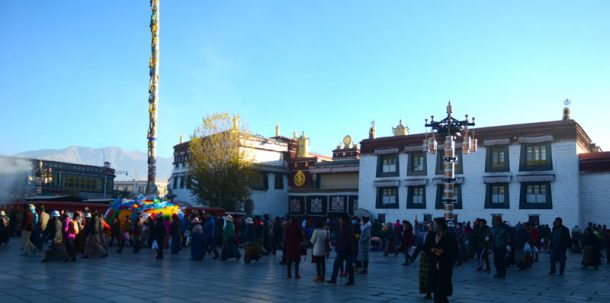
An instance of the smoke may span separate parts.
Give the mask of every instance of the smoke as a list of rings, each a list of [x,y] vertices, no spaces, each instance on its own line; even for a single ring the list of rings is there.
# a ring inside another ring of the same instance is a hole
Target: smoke
[[[32,173],[32,162],[28,160],[24,159],[0,156],[0,204],[9,203],[15,200],[23,199],[32,193],[34,187],[28,184],[28,178]]]

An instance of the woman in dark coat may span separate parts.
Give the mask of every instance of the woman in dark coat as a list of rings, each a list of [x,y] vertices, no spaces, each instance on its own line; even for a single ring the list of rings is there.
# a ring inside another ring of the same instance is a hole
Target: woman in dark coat
[[[600,239],[594,234],[590,228],[586,228],[584,234],[582,241],[583,251],[583,255],[581,264],[586,268],[592,266],[598,269],[601,264],[601,252],[602,244]]]
[[[434,302],[439,303],[448,302],[448,297],[453,295],[452,277],[454,262],[457,255],[457,242],[453,234],[447,232],[447,224],[443,217],[434,219],[432,236],[428,237],[425,249],[429,257],[430,289],[434,295]]]
[[[299,268],[299,264],[301,260],[301,256],[300,247],[303,240],[303,232],[297,220],[290,219],[286,229],[285,236],[286,253],[287,269],[288,270],[287,275],[290,280],[291,276],[291,269],[293,262],[295,269],[295,278],[300,280]]]

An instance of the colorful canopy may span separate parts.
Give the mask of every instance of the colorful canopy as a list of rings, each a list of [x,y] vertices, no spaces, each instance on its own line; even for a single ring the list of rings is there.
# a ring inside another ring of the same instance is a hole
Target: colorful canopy
[[[142,195],[140,195],[132,200],[124,199],[116,199],[114,200],[105,214],[105,218],[107,222],[111,223],[117,216],[122,225],[127,217],[128,217],[134,222],[139,215],[144,221],[148,218],[154,219],[160,215],[165,218],[169,218],[175,214],[181,219],[183,219],[184,214],[179,206],[167,201],[156,198],[152,199],[148,199]]]

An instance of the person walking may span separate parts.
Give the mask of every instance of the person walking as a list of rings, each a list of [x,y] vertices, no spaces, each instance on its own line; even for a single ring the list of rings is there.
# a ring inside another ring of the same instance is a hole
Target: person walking
[[[104,230],[98,211],[94,211],[91,219],[87,222],[87,226],[88,242],[92,248],[94,253],[99,251],[101,254],[100,258],[104,258],[108,256],[107,251],[104,245],[103,246],[102,234]],[[85,250],[85,255],[81,258],[89,258],[89,251]]]
[[[590,228],[586,228],[582,239],[583,255],[581,263],[585,269],[592,265],[597,270],[601,264],[601,255],[602,243],[601,239],[596,236]]]
[[[354,241],[354,233],[348,217],[345,214],[340,220],[340,224],[338,237],[336,245],[336,251],[337,255],[334,262],[331,278],[327,283],[332,284],[336,284],[339,268],[341,264],[345,262],[345,260],[351,260],[353,251]],[[354,277],[354,271],[352,262],[348,262],[347,264],[348,282],[344,285],[348,286],[352,286],[355,284]]]
[[[209,253],[213,253],[214,255],[213,259],[219,259],[219,253],[216,247],[216,221],[214,215],[206,215],[205,219],[204,230],[204,242],[203,253],[205,254]]]
[[[223,230],[223,246],[222,255],[220,260],[224,261],[230,258],[236,258],[236,262],[241,258],[241,254],[238,249],[236,245],[236,236],[234,222],[234,218],[230,215],[225,216],[225,226]]]
[[[287,272],[287,276],[290,280],[292,276],[291,274],[292,264],[294,264],[295,272],[295,278],[300,280],[299,268],[299,264],[301,260],[301,244],[304,238],[304,234],[303,230],[297,220],[293,218],[289,218],[289,222],[285,234],[286,252]]]
[[[182,233],[181,226],[181,222],[178,216],[179,215],[173,214],[171,223],[170,227],[171,245],[171,254],[177,254],[180,252],[182,243],[181,238]]]
[[[509,247],[511,240],[510,234],[506,226],[502,221],[502,219],[499,215],[494,217],[493,227],[491,231],[491,240],[492,248],[494,256],[494,265],[496,269],[496,273],[493,277],[500,278],[505,278],[506,274],[506,258]]]
[[[52,260],[61,260],[64,258],[63,247],[63,225],[61,221],[59,212],[55,210],[51,212],[51,218],[46,222],[45,231],[43,234],[44,245],[47,245],[47,250],[45,251],[45,255],[42,262],[48,262]]]
[[[490,230],[485,219],[478,219],[478,228],[475,229],[475,241],[474,245],[476,248],[477,254],[479,261],[479,265],[477,269],[478,272],[484,271],[485,272],[490,272],[489,250],[490,248]],[[483,265],[486,267],[483,270]]]
[[[199,261],[203,259],[205,254],[203,248],[203,236],[204,232],[202,227],[201,222],[197,216],[191,222],[192,227],[191,236],[191,260]]]
[[[132,225],[131,220],[129,215],[126,215],[120,231],[121,234],[118,240],[118,248],[117,253],[121,254],[126,242],[129,242],[133,244],[131,233],[132,233]],[[120,221],[119,219],[119,223],[120,225]]]
[[[360,237],[358,241],[359,242],[358,249],[358,257],[362,265],[362,269],[359,273],[362,275],[368,275],[369,255],[371,248],[371,242],[370,244],[372,226],[369,217],[362,217],[362,225],[360,229]]]
[[[448,297],[452,296],[453,292],[452,277],[454,264],[457,254],[457,243],[454,235],[448,232],[448,228],[444,218],[435,218],[433,222],[433,231],[428,239],[425,250],[429,254],[430,260],[429,266],[430,270],[430,290],[434,295],[434,303],[443,303],[448,302]]]
[[[424,223],[425,231],[421,233],[424,239],[421,246],[422,248],[420,255],[419,280],[419,292],[425,295],[424,299],[428,300],[433,298],[432,297],[430,275],[430,264],[432,257],[432,252],[431,248],[433,245],[434,238],[434,234],[432,229],[432,225]],[[416,225],[418,224],[416,220]]]
[[[121,235],[122,237],[121,230],[121,225],[118,217],[115,217],[112,222],[111,227],[111,238],[108,246],[111,247],[113,246],[115,239],[116,241],[118,246],[121,241]]]
[[[35,208],[32,204],[24,206],[24,211],[21,229],[22,239],[22,256],[27,256],[36,252],[36,248],[31,240],[32,233],[34,229],[34,216]]]
[[[65,215],[64,234],[65,239],[64,243],[66,251],[66,257],[63,262],[71,261],[72,262],[76,262],[76,254],[77,250],[75,242],[76,238],[80,231],[79,224],[76,220],[80,217],[76,212],[73,214],[73,218],[71,218],[67,215]]]
[[[10,217],[7,216],[4,210],[0,210],[0,245],[7,246],[9,242],[11,235],[11,226]]]
[[[570,232],[569,229],[562,224],[562,217],[557,217],[553,223],[553,227],[552,231],[550,235],[549,247],[551,256],[550,257],[551,266],[550,275],[557,273],[556,264],[558,261],[560,265],[559,274],[563,275],[565,271],[566,253],[571,244]]]
[[[157,254],[155,258],[159,260],[163,259],[164,242],[167,235],[167,231],[163,218],[162,214],[158,214],[157,218],[156,219],[154,230],[155,239],[153,243],[153,247],[156,248]],[[136,252],[135,250],[134,248],[134,252]]]
[[[313,282],[325,282],[326,263],[326,259],[329,253],[330,243],[330,232],[324,228],[324,221],[319,219],[316,223],[316,228],[313,232],[310,241],[313,246],[312,253],[312,263],[316,263],[316,271],[317,275]]]

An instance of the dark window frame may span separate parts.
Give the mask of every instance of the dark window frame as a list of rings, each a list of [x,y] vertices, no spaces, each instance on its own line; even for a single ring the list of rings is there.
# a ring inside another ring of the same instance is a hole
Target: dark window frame
[[[275,173],[274,176],[274,189],[284,189],[284,175],[281,173]]]
[[[425,209],[427,208],[426,193],[426,186],[409,186],[408,189],[407,199],[407,203],[406,208],[409,209]],[[415,193],[415,189],[423,189],[422,203],[414,203],[413,198]]]
[[[444,209],[444,204],[442,200],[443,194],[444,184],[442,183],[437,185],[436,201],[435,205],[435,209]],[[455,186],[454,191],[457,190],[457,200],[454,204],[454,209],[461,209],[463,208],[462,197],[462,191],[461,184],[456,183]]]
[[[489,183],[486,184],[486,188],[485,209],[509,209],[510,207],[509,192],[509,187],[510,189],[509,183]],[[494,186],[503,186],[504,188],[504,202],[502,203],[493,203],[492,201],[493,189]]]
[[[519,171],[542,171],[553,170],[552,152],[552,148],[551,143],[524,144],[521,145],[520,164]],[[542,164],[532,165],[528,165],[527,160],[527,151],[528,147],[541,147],[545,145],[546,153],[546,161]]]
[[[519,209],[553,209],[552,196],[552,191],[551,182],[521,182],[520,198],[520,202]],[[547,190],[546,191],[546,203],[531,203],[527,202],[527,185],[545,185]]]
[[[497,146],[491,146],[486,149],[486,159],[485,172],[509,172],[510,170],[509,145],[501,145]],[[504,159],[505,159],[503,167],[496,167],[492,166],[493,162],[493,153],[501,150],[504,154]]]
[[[456,148],[456,157],[457,159],[455,163],[455,174],[458,175],[463,174],[463,158],[462,149],[460,148]],[[444,173],[443,168],[444,160],[443,162],[444,154],[444,150],[439,149],[437,152],[436,167],[436,175],[443,175]]]
[[[376,208],[381,209],[398,209],[399,207],[399,188],[396,186],[393,186],[389,187],[378,187],[377,190],[377,195]],[[389,204],[384,204],[383,201],[383,190],[385,189],[391,189],[395,190],[395,203]]]
[[[263,183],[262,185],[254,184],[254,186],[251,182],[250,187],[252,190],[261,191],[266,191],[269,189],[268,178],[268,173],[263,171],[255,171],[254,174],[258,174],[262,175],[262,179]]]
[[[408,155],[408,164],[407,175],[410,176],[426,176],[427,174],[427,157],[425,153],[421,152],[410,152]],[[423,171],[415,171],[414,168],[415,160],[415,156],[421,156],[423,159]]]
[[[377,158],[377,177],[395,177],[399,176],[400,172],[399,158],[399,154],[395,152],[395,154],[382,155],[378,155]],[[395,157],[396,161],[395,164],[396,168],[394,172],[383,172],[383,159],[387,157]]]

